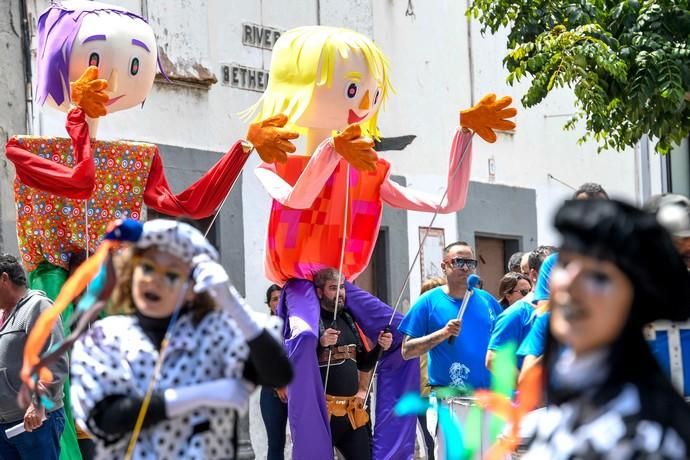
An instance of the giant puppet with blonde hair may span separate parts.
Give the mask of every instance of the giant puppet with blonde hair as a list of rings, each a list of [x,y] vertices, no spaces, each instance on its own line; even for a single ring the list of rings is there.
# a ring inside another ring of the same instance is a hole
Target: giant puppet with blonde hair
[[[95,250],[110,220],[129,217],[139,219],[143,205],[167,215],[203,218],[216,212],[240,173],[254,145],[264,161],[270,162],[283,155],[281,134],[270,124],[253,127],[249,142],[237,141],[223,157],[195,183],[181,193],[173,193],[166,178],[157,146],[149,143],[97,140],[97,130],[99,118],[114,112],[142,106],[150,93],[158,67],[158,50],[153,30],[144,18],[123,8],[92,1],[76,0],[52,3],[38,18],[37,79],[37,101],[67,113],[66,128],[69,137],[14,136],[7,142],[6,155],[14,164],[16,171],[14,186],[17,211],[17,232],[21,259],[29,274],[30,288],[43,290],[54,300],[74,263]],[[69,308],[63,316],[63,322],[67,327],[71,312]],[[78,458],[78,451],[67,457]],[[63,459],[68,450],[63,444]]]
[[[273,199],[267,238],[265,267],[268,278],[284,287],[279,313],[288,318],[285,331],[286,345],[296,370],[296,376],[288,392],[294,459],[332,458],[327,410],[315,351],[319,334],[319,301],[311,280],[314,273],[325,267],[337,267],[349,282],[357,277],[369,264],[379,230],[383,204],[409,210],[448,213],[458,211],[464,206],[469,182],[472,131],[491,143],[497,138],[492,129],[512,129],[515,125],[507,119],[517,114],[508,97],[497,100],[494,95],[487,96],[475,106],[460,113],[460,122],[453,138],[449,161],[447,194],[440,198],[400,186],[390,179],[390,163],[376,155],[372,138],[378,138],[377,117],[381,106],[391,92],[388,60],[376,44],[366,37],[351,30],[321,26],[308,26],[286,31],[274,45],[268,87],[262,98],[250,111],[256,118],[306,135],[306,149],[302,155],[290,155],[286,162],[259,165],[256,174]],[[414,361],[403,362],[399,350],[402,337],[396,330],[393,346],[380,361],[373,458],[411,458],[414,446],[414,419],[393,417],[393,404],[403,392],[419,390],[419,364]],[[364,331],[373,341],[388,324],[393,309],[346,281],[346,306]],[[402,316],[396,313],[392,325],[397,328]]]

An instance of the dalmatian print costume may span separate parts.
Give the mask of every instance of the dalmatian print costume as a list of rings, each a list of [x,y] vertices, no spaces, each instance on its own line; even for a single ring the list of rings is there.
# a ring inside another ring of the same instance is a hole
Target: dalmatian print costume
[[[89,331],[76,342],[71,355],[72,399],[76,421],[94,436],[97,446],[96,460],[124,458],[130,435],[119,436],[100,431],[90,419],[89,415],[100,402],[111,396],[123,396],[143,398],[152,379],[159,353],[141,328],[135,315],[116,315],[96,322]],[[243,371],[249,356],[249,348],[237,324],[225,309],[217,309],[204,317],[199,324],[194,325],[190,314],[182,314],[177,322],[164,356],[161,372],[157,377],[155,391],[189,386],[220,379],[242,379]],[[233,459],[234,410],[230,408],[203,407],[186,414],[165,420],[142,430],[136,444],[132,458],[137,460],[186,459]],[[201,255],[218,261],[218,254],[200,233],[187,224],[171,221],[156,220],[145,223],[143,235],[137,245],[140,249],[156,246],[189,262]],[[281,324],[279,318],[264,316],[264,326],[274,337],[280,337]]]
[[[545,459],[558,460],[581,459],[585,460],[602,459],[618,460],[631,459],[650,459],[681,460],[689,458],[686,444],[673,427],[665,427],[655,421],[646,419],[640,415],[641,407],[640,393],[635,385],[627,384],[620,393],[596,413],[590,415],[585,423],[577,422],[582,415],[576,403],[569,403],[558,406],[549,406],[530,415],[532,419],[522,423],[530,428],[522,433],[528,440],[529,447],[521,460],[538,460]]]

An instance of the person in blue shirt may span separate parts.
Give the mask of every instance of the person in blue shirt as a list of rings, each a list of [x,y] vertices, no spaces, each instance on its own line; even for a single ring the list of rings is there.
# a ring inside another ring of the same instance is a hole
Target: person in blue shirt
[[[539,312],[543,312],[544,304],[549,299],[549,291],[548,287],[550,274],[557,259],[556,253],[549,253],[554,249],[550,246],[541,246],[530,253],[530,260],[534,260],[531,265],[539,267],[536,284],[531,296],[526,300],[519,301],[509,307],[497,318],[491,337],[486,357],[486,367],[490,369],[495,352],[512,341],[519,348],[534,326]],[[525,354],[517,353],[517,363],[519,370],[522,366]],[[541,320],[539,327],[544,327]],[[542,333],[541,339],[545,338]]]
[[[519,300],[502,312],[496,320],[490,339],[486,356],[486,366],[490,371],[492,361],[497,351],[511,342],[517,347],[520,345],[529,332],[536,315],[534,306],[529,301]],[[518,369],[523,365],[521,356],[517,361],[517,365]]]
[[[463,391],[469,392],[473,389],[490,387],[490,375],[485,366],[485,357],[488,343],[495,319],[502,310],[500,304],[488,293],[476,287],[469,301],[462,320],[457,319],[463,298],[467,293],[467,277],[475,271],[477,263],[472,248],[465,242],[456,242],[446,247],[441,267],[447,279],[447,285],[436,288],[421,296],[406,315],[398,328],[405,336],[402,347],[402,354],[405,359],[411,359],[429,352],[428,368],[429,384],[433,387],[451,386]],[[457,337],[451,345],[448,339],[453,336]]]
[[[553,253],[545,259],[540,269],[538,279],[536,284],[532,301],[535,305],[537,317],[534,321],[529,331],[517,350],[517,359],[522,362],[521,375],[527,369],[538,362],[543,354],[549,321],[550,313],[544,311],[547,307],[548,302],[550,298],[550,282],[552,272],[558,261],[558,253]]]

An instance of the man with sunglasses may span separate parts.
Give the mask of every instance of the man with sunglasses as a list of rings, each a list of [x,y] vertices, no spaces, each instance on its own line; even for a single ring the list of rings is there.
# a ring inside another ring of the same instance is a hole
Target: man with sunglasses
[[[406,315],[398,328],[405,336],[402,347],[402,354],[405,359],[411,359],[429,353],[428,370],[430,387],[454,387],[463,392],[469,392],[474,389],[490,387],[490,375],[485,366],[485,357],[488,343],[495,318],[501,313],[502,307],[490,294],[476,287],[470,298],[462,320],[457,319],[463,298],[467,293],[467,278],[475,271],[477,263],[472,250],[468,243],[460,241],[451,244],[445,248],[443,261],[441,267],[447,279],[447,285],[430,290],[421,296]],[[449,337],[455,337],[453,344],[449,343]]]

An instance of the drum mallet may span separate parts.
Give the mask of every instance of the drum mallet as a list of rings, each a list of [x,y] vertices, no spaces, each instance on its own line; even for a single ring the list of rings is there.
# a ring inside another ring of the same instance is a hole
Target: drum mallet
[[[464,297],[456,319],[462,320],[466,310],[469,300],[474,293],[474,288],[479,284],[480,278],[475,274],[470,274],[467,280],[467,291]],[[447,342],[451,345],[453,344],[457,336],[450,336]]]

